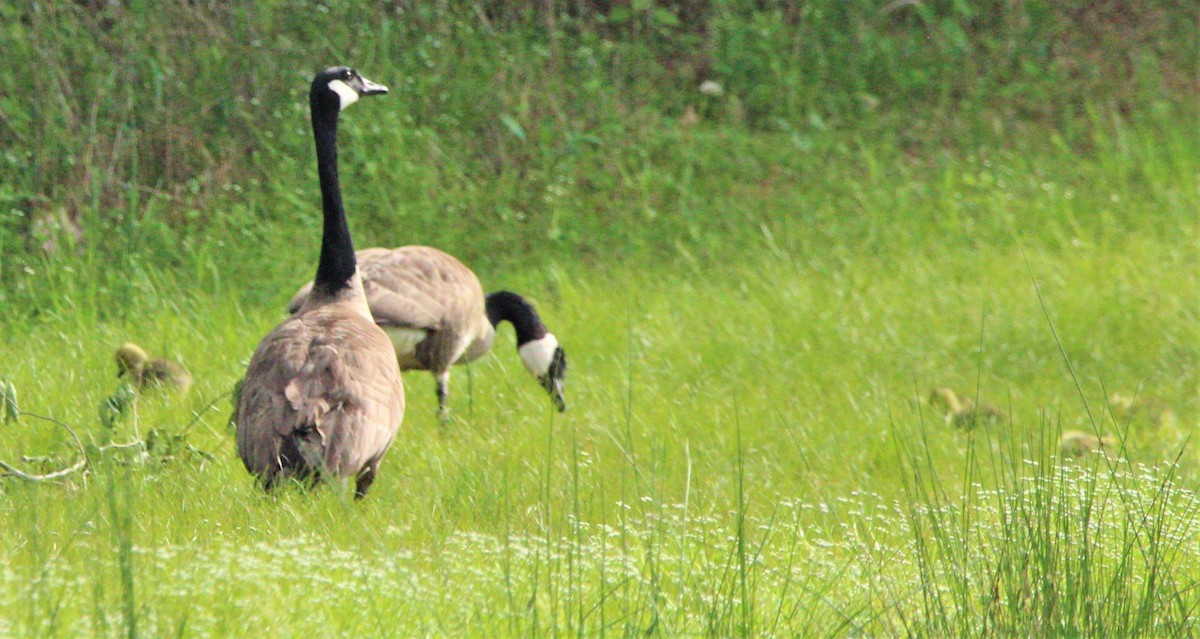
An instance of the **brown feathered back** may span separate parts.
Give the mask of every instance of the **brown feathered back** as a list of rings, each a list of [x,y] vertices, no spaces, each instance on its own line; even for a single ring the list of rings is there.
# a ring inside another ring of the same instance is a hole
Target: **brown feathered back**
[[[387,335],[357,308],[359,300],[320,304],[306,309],[279,325],[262,340],[250,363],[235,413],[239,453],[247,469],[270,487],[283,477],[327,474],[342,478],[358,477],[358,494],[365,492],[381,460],[399,429],[404,414],[404,398],[400,372]]]

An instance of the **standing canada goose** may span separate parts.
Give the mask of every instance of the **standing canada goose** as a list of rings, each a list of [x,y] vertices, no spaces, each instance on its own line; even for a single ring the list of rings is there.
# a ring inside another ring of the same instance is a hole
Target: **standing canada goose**
[[[160,386],[185,391],[190,387],[192,380],[191,374],[181,364],[160,358],[151,359],[144,349],[134,343],[126,342],[114,352],[120,378],[127,376],[134,387],[139,390]]]
[[[434,248],[422,246],[407,246],[394,249],[370,248],[357,253],[367,299],[375,320],[391,338],[401,370],[429,370],[436,378],[439,414],[446,416],[450,366],[475,360],[490,350],[498,323],[508,320],[515,328],[519,356],[527,369],[550,395],[553,403],[560,412],[567,408],[563,397],[566,356],[554,335],[548,332],[531,303],[520,295],[502,290],[485,296],[479,281],[473,272],[454,257]],[[289,311],[295,313],[306,304],[313,286],[311,282],[299,290],[289,305]]]
[[[234,413],[239,453],[247,469],[269,489],[282,478],[356,478],[356,498],[364,497],[403,419],[404,396],[400,373],[388,336],[373,322],[364,292],[343,207],[338,179],[336,138],[339,112],[363,96],[387,93],[387,88],[369,81],[348,67],[332,67],[317,74],[310,88],[310,106],[324,216],[322,243],[314,290],[298,312],[275,328],[262,340],[248,365]]]

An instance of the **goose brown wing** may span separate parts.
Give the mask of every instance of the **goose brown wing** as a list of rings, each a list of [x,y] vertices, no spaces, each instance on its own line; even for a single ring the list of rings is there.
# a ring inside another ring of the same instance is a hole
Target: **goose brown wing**
[[[237,427],[237,445],[239,453],[247,470],[263,479],[271,479],[281,468],[281,447],[284,437],[289,436],[297,426],[298,420],[283,392],[288,382],[296,377],[304,363],[312,336],[308,326],[300,318],[291,318],[278,326],[264,337],[253,355],[244,380],[233,419]]]
[[[369,280],[364,281],[364,289],[374,321],[381,326],[436,331],[443,326],[444,302],[419,287],[407,286],[403,279],[391,283],[394,288]]]
[[[375,320],[381,324],[436,330],[448,328],[460,333],[466,320],[476,320],[483,317],[484,298],[480,284],[473,272],[455,258],[437,249],[423,246],[407,246],[394,249],[367,249],[359,252],[360,268],[368,289],[368,298]]]
[[[440,325],[440,315],[443,309],[443,303],[425,287],[412,285],[405,277],[386,277],[386,285],[364,275],[364,291],[374,319],[379,325],[424,330],[436,330]],[[312,282],[308,282],[294,295],[288,306],[288,312],[293,315],[300,310],[312,289]]]
[[[443,327],[447,316],[464,288],[469,291],[472,281],[477,288],[478,283],[473,274],[452,257],[440,251],[426,247],[403,247],[398,249],[372,248],[360,250],[356,254],[367,300],[376,323],[385,326],[435,331]],[[308,282],[294,295],[288,306],[288,312],[294,314],[300,310],[312,290],[312,282]]]

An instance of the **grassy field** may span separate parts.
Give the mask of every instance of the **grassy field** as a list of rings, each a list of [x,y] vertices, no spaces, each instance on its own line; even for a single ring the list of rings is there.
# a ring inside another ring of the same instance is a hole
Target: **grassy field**
[[[164,20],[196,20],[216,42],[256,36],[293,71],[269,79],[269,64],[246,57],[247,73],[285,92],[196,107],[169,81],[140,124],[151,138],[177,100],[180,137],[207,148],[163,166],[153,140],[108,141],[111,175],[53,113],[29,116],[72,162],[22,164],[0,194],[13,213],[0,224],[0,377],[15,388],[19,418],[0,421],[0,459],[33,474],[51,472],[81,460],[70,431],[82,438],[86,467],[53,482],[0,478],[0,636],[629,636],[1193,636],[1200,633],[1200,459],[1188,440],[1200,421],[1200,161],[1194,95],[1146,69],[1159,50],[1136,40],[1125,82],[1012,63],[1015,80],[976,63],[936,82],[912,69],[954,71],[955,60],[1007,55],[1004,45],[1042,37],[1050,21],[994,26],[1007,41],[978,40],[970,7],[892,19],[858,51],[782,9],[749,15],[717,2],[709,23],[711,72],[726,74],[727,96],[706,103],[660,56],[696,45],[687,26],[651,11],[547,37],[541,13],[518,19],[479,2],[479,15],[382,17],[357,55],[364,75],[406,90],[346,112],[342,138],[347,207],[359,246],[434,243],[475,265],[486,289],[508,288],[531,296],[568,353],[567,413],[558,415],[522,367],[506,329],[488,358],[453,373],[451,424],[438,424],[432,377],[407,373],[408,415],[370,496],[359,504],[332,487],[264,495],[241,466],[227,422],[231,390],[256,345],[315,266],[320,212],[300,92],[314,64],[298,51],[319,26],[290,16],[281,2],[218,20],[171,5]],[[119,387],[111,352],[127,339],[187,364],[196,382],[185,394],[145,393],[108,427],[103,406]],[[905,19],[932,29],[940,57],[878,70],[870,61],[910,50]],[[940,386],[997,408],[995,417],[961,425],[928,398]],[[186,38],[200,86],[219,86],[233,56]],[[55,4],[6,31],[102,28]],[[1065,456],[1058,436],[1069,429],[1115,437],[1111,455]],[[118,82],[95,103],[114,112],[156,94],[123,95]],[[113,73],[142,87],[157,57],[147,51],[134,68]],[[62,210],[49,247],[31,219]],[[103,70],[61,64],[63,78],[104,79]],[[818,98],[837,78],[837,64],[861,83]],[[1155,38],[1192,45],[1173,18]],[[822,71],[811,77],[788,70],[792,56]],[[154,22],[134,4],[116,20]],[[746,38],[777,57],[743,56]],[[519,65],[524,52],[564,66]],[[354,12],[331,2],[328,25]],[[903,109],[927,99],[930,111],[919,117]],[[427,53],[443,46],[456,50],[452,62]],[[95,55],[112,55],[113,41],[97,40]],[[54,48],[33,38],[30,57]],[[1,98],[7,123],[22,117]],[[245,114],[275,110],[256,125]]]

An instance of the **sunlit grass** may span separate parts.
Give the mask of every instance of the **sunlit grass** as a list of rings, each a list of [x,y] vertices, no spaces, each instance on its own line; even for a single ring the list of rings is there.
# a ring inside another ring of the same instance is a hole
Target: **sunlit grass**
[[[1155,465],[1178,456],[1183,441],[1158,439],[1145,422],[1122,424],[1105,407],[1111,392],[1151,394],[1172,407],[1185,427],[1196,420],[1195,246],[1169,237],[1133,233],[1118,254],[1069,245],[1028,251],[1013,246],[890,257],[775,254],[688,274],[619,266],[599,273],[570,267],[501,283],[531,293],[570,353],[569,412],[557,416],[514,356],[512,337],[504,332],[490,357],[454,375],[452,424],[438,425],[431,377],[407,374],[408,417],[370,498],[358,505],[330,488],[262,496],[238,461],[227,425],[228,393],[257,340],[282,314],[267,307],[230,316],[225,299],[188,295],[172,309],[84,327],[68,314],[24,331],[16,345],[22,364],[3,373],[20,391],[21,409],[66,421],[88,441],[127,441],[152,429],[179,434],[208,456],[107,452],[63,485],[4,482],[0,507],[13,532],[1,541],[4,633],[49,635],[113,634],[133,620],[145,635],[286,634],[317,626],[343,633],[455,634],[656,633],[828,635],[970,632],[1099,632],[1130,628],[1153,635],[1183,633],[1198,596],[1184,585],[1200,568],[1185,547],[1195,541],[1195,455],[1186,449],[1177,470]],[[100,427],[98,406],[118,385],[111,351],[128,338],[188,364],[197,382],[185,395],[146,393],[112,433]],[[4,427],[3,460],[47,456],[37,470],[71,462],[76,454],[63,429],[25,417]],[[1057,470],[1057,431],[1092,428],[1084,398],[1103,432],[1127,435],[1129,461],[1110,469],[1098,455]],[[1002,407],[1003,423],[970,432],[946,424],[921,398],[941,384]],[[1063,599],[1083,574],[1093,593],[1124,592],[1141,608],[1101,608]],[[1034,290],[1031,270],[1082,385],[1082,399],[1067,371]],[[1154,310],[1132,316],[1126,300],[1140,300]],[[1030,564],[1012,563],[1036,551],[1050,554]]]
[[[1196,486],[1200,464],[1190,440],[1200,417],[1200,175],[1195,128],[1161,104],[1126,117],[1101,109],[1071,116],[1071,136],[1047,123],[998,121],[986,135],[963,124],[949,141],[872,122],[758,120],[753,130],[730,113],[686,126],[644,106],[663,96],[596,104],[586,98],[520,108],[542,83],[534,64],[496,99],[533,133],[538,109],[599,115],[583,125],[548,117],[539,144],[488,121],[495,113],[468,100],[488,84],[418,75],[400,106],[359,107],[344,129],[346,201],[358,246],[433,243],[475,265],[486,287],[528,294],[568,352],[567,413],[558,415],[519,362],[507,327],[488,358],[453,373],[451,424],[439,424],[431,376],[407,374],[408,417],[368,498],[359,504],[332,486],[262,493],[238,460],[228,421],[230,394],[258,340],[282,318],[285,301],[314,268],[319,223],[301,100],[278,93],[271,116],[255,123],[255,161],[270,179],[227,180],[215,167],[191,196],[148,195],[112,182],[85,244],[45,255],[6,235],[4,307],[0,307],[0,379],[17,390],[18,420],[0,420],[0,459],[35,475],[84,463],[60,482],[0,478],[0,636],[588,635],[733,636],[1166,636],[1195,634],[1200,601]],[[100,409],[120,386],[112,351],[128,340],[187,365],[196,381],[186,393],[145,392],[106,427]],[[935,386],[997,409],[996,419],[964,429],[927,400]],[[1063,459],[1057,439],[1067,429],[1116,439],[1114,452]],[[516,38],[482,41],[475,62],[530,45]],[[447,114],[439,96],[447,81],[459,100]],[[392,54],[384,39],[360,67]],[[225,78],[221,59],[197,71]],[[948,102],[924,126],[954,117]],[[229,208],[190,210],[201,202],[233,202]],[[117,78],[102,78],[105,101]]]

